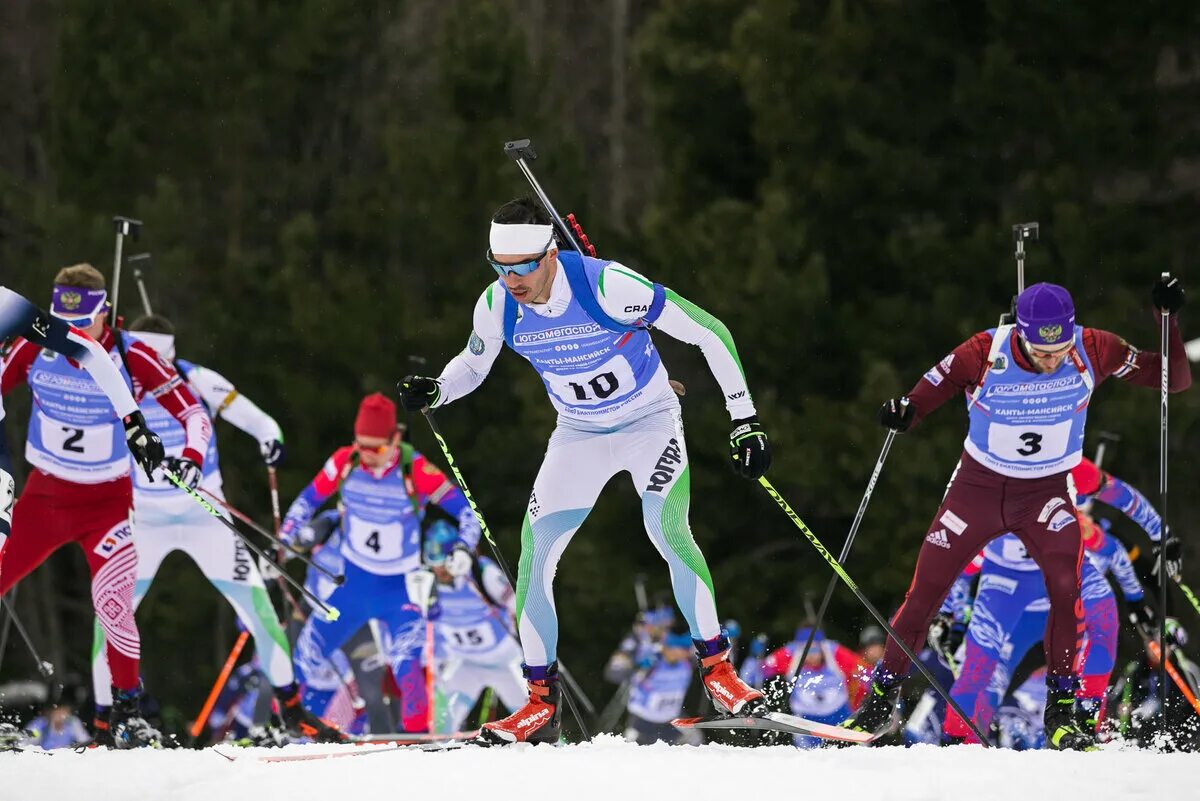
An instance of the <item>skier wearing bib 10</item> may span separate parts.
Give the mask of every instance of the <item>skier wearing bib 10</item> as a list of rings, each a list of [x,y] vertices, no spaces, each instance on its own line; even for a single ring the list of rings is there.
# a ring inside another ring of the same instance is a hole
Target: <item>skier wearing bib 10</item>
[[[481,531],[460,490],[434,465],[400,439],[394,403],[377,392],[362,400],[354,425],[355,444],[336,450],[316,477],[291,504],[280,530],[281,539],[302,548],[313,545],[309,522],[321,506],[337,492],[343,509],[339,550],[344,559],[345,581],[326,600],[341,613],[335,621],[311,614],[300,633],[294,651],[294,662],[305,688],[304,707],[323,711],[341,684],[328,668],[330,656],[368,620],[378,621],[389,664],[402,694],[401,720],[406,731],[426,731],[428,723],[428,701],[420,654],[425,641],[425,616],[433,599],[434,576],[422,567],[421,513],[427,503],[435,503],[458,522],[459,541],[449,549],[471,551],[477,546]]]
[[[5,394],[21,383],[29,383],[34,400],[25,454],[32,469],[27,483],[13,510],[12,532],[0,577],[0,595],[9,590],[63,544],[76,541],[82,548],[92,574],[92,603],[107,640],[107,658],[115,691],[107,736],[103,731],[105,721],[97,721],[100,739],[121,747],[159,743],[161,738],[138,713],[140,639],[133,613],[133,590],[138,562],[129,520],[132,501],[130,462],[125,446],[128,434],[110,400],[79,364],[21,338],[6,357],[2,387]],[[120,370],[122,380],[138,403],[149,394],[177,421],[184,431],[184,445],[175,465],[182,479],[194,487],[199,480],[211,432],[210,420],[174,368],[148,346],[111,328],[104,278],[93,266],[82,264],[62,269],[56,276],[51,313],[97,340]]]
[[[700,660],[704,686],[720,711],[748,714],[762,707],[762,695],[739,679],[729,662],[729,641],[720,628],[710,572],[689,528],[690,472],[679,403],[649,332],[651,325],[668,335],[700,347],[721,388],[734,426],[729,445],[735,468],[746,478],[757,479],[769,466],[770,454],[730,332],[719,320],[683,298],[618,263],[557,250],[551,217],[530,199],[507,202],[492,218],[488,261],[501,278],[484,290],[475,306],[469,345],[436,378],[408,376],[399,385],[400,396],[407,409],[438,408],[461,398],[480,386],[506,342],[537,369],[559,418],[533,489],[523,524],[517,607],[530,702],[507,718],[487,724],[480,735],[485,742],[556,742],[562,729],[557,664],[558,622],[550,585],[558,561],[606,483],[615,473],[628,470],[641,497],[645,529],[670,568],[675,598],[686,619]]]
[[[1051,607],[1044,639],[1048,667],[1045,721],[1047,741],[1055,748],[1085,749],[1093,746],[1093,735],[1080,729],[1074,717],[1074,663],[1082,626],[1079,575],[1084,546],[1074,510],[1069,470],[1081,461],[1088,404],[1096,386],[1111,375],[1138,386],[1158,388],[1162,355],[1136,349],[1112,333],[1076,325],[1073,301],[1065,288],[1044,282],[1027,288],[1017,299],[1016,323],[975,335],[930,369],[909,393],[907,406],[896,399],[884,403],[879,414],[881,425],[904,432],[953,396],[965,392],[970,426],[962,455],[922,545],[910,589],[892,624],[914,650],[922,645],[930,621],[960,573],[986,543],[1011,530],[1042,570]],[[899,646],[890,639],[865,705],[842,725],[874,733],[887,728],[909,661]],[[1154,306],[1170,316],[1170,392],[1181,392],[1191,385],[1189,366],[1175,315],[1185,300],[1179,280],[1163,278],[1153,288]]]

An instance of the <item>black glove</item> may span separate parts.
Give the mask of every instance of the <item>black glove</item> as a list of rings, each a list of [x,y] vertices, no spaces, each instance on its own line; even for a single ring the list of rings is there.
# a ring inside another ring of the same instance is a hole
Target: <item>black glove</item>
[[[1185,294],[1180,279],[1168,274],[1159,277],[1152,289],[1152,298],[1154,306],[1162,313],[1175,314],[1185,305]]]
[[[406,410],[411,412],[420,411],[426,407],[432,407],[440,397],[440,388],[438,383],[435,379],[427,377],[408,375],[397,384],[397,390],[402,405]]]
[[[927,637],[928,645],[938,654],[951,659],[962,643],[965,635],[965,627],[962,623],[955,621],[951,615],[946,613],[939,613],[930,624]]]
[[[284,444],[281,440],[273,439],[260,442],[260,451],[267,466],[274,467],[282,462],[286,452]]]
[[[1142,603],[1131,607],[1128,613],[1128,618],[1131,623],[1147,632],[1152,632],[1155,627],[1156,615],[1153,607],[1146,603]]]
[[[191,489],[196,489],[202,477],[202,469],[198,464],[188,458],[168,457],[163,460],[165,469],[169,470],[186,486]]]
[[[913,408],[906,397],[887,400],[881,407],[877,415],[879,423],[886,428],[899,432],[907,431],[912,424],[914,416]]]
[[[1168,575],[1173,578],[1178,578],[1181,572],[1182,564],[1182,546],[1179,540],[1168,532],[1164,543],[1156,544],[1153,549],[1154,562],[1151,574],[1158,576],[1160,549],[1165,549],[1166,564]]]
[[[141,411],[135,411],[123,419],[127,445],[136,463],[145,470],[148,478],[156,467],[164,460],[165,450],[160,438],[146,426],[145,420]]]
[[[749,479],[757,479],[765,474],[771,463],[771,453],[769,441],[755,415],[750,417],[733,421],[734,427],[730,435],[730,455],[734,471]]]

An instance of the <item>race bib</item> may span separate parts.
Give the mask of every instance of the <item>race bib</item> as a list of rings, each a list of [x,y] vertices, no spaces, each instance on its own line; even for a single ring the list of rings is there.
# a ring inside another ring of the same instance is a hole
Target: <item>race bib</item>
[[[988,428],[988,451],[997,458],[1010,462],[1045,462],[1062,458],[1067,453],[1072,425],[1071,420],[1052,425],[1009,425],[998,423],[991,423]]]
[[[1030,558],[1024,544],[1020,540],[1013,538],[1005,538],[1002,542],[1002,558],[1010,562],[1024,562]]]
[[[592,407],[612,402],[636,390],[637,383],[628,361],[619,354],[592,371],[569,374],[558,374],[547,371],[542,374],[551,391],[567,406]]]
[[[396,522],[383,524],[375,523],[350,515],[347,536],[351,549],[372,561],[388,561],[399,560],[404,552],[404,527],[402,523]]]
[[[91,464],[101,464],[111,461],[114,435],[112,425],[74,426],[53,420],[42,414],[38,413],[42,445],[47,452],[63,461]]]
[[[458,627],[444,626],[443,632],[449,647],[458,652],[481,652],[489,650],[496,644],[495,630],[493,626],[481,623],[474,626]]]

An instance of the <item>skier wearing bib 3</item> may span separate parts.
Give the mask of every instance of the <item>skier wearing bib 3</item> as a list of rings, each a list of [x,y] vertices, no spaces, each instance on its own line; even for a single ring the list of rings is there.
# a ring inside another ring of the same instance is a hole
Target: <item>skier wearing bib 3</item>
[[[394,403],[377,392],[362,400],[354,424],[355,444],[336,450],[315,478],[292,503],[280,530],[281,539],[301,547],[312,547],[310,521],[321,505],[338,492],[342,509],[340,551],[344,559],[345,581],[328,596],[328,603],[341,612],[333,622],[318,614],[310,615],[297,640],[293,659],[305,687],[304,706],[324,711],[341,684],[328,668],[331,655],[371,619],[378,621],[387,659],[402,694],[401,719],[406,732],[428,730],[428,700],[420,653],[425,641],[425,617],[432,599],[434,576],[422,567],[421,514],[427,503],[435,503],[458,523],[459,542],[449,550],[473,550],[482,532],[461,491],[434,465],[400,439]]]
[[[129,519],[132,502],[130,467],[121,420],[107,397],[79,365],[28,340],[18,340],[6,359],[2,387],[4,395],[23,382],[29,384],[34,400],[25,454],[32,471],[13,512],[12,532],[0,578],[0,594],[5,593],[66,542],[78,542],[92,572],[92,603],[107,640],[106,654],[115,689],[108,736],[101,731],[98,737],[120,747],[159,743],[160,737],[138,713],[140,639],[134,618],[132,598],[138,560]],[[192,486],[198,483],[211,431],[208,417],[175,370],[150,347],[107,326],[108,306],[103,276],[92,266],[84,264],[61,269],[54,282],[52,314],[76,325],[100,343],[109,358],[120,367],[122,379],[137,402],[150,395],[182,426],[185,442],[176,464],[179,475]]]
[[[723,392],[734,426],[729,445],[735,468],[748,478],[759,478],[771,463],[768,441],[759,424],[729,329],[704,310],[622,265],[557,250],[550,216],[530,199],[507,202],[492,218],[488,261],[501,278],[484,291],[474,307],[474,327],[466,349],[448,364],[439,378],[407,376],[398,388],[407,409],[440,408],[479,387],[506,342],[537,369],[559,418],[533,488],[523,524],[517,607],[530,702],[507,718],[486,724],[480,738],[490,742],[555,742],[561,734],[561,709],[556,658],[558,623],[550,586],[558,561],[610,477],[628,470],[641,497],[645,528],[669,566],[675,598],[686,619],[699,656],[704,686],[719,710],[746,715],[762,708],[762,695],[739,679],[729,661],[729,641],[720,628],[710,572],[689,528],[690,474],[679,403],[649,332],[652,324],[668,335],[700,347]]]
[[[1017,299],[1016,323],[975,335],[930,369],[909,394],[907,407],[898,398],[885,403],[879,413],[881,425],[904,432],[952,397],[965,392],[970,424],[962,455],[922,545],[911,586],[892,622],[897,632],[915,651],[921,647],[930,621],[958,576],[985,544],[1006,531],[1013,531],[1042,570],[1051,607],[1045,631],[1048,696],[1045,715],[1046,740],[1055,748],[1091,748],[1094,736],[1081,730],[1074,719],[1074,663],[1082,626],[1080,571],[1083,549],[1069,473],[1082,457],[1088,403],[1096,386],[1110,376],[1144,387],[1159,387],[1161,354],[1139,351],[1112,333],[1076,325],[1072,299],[1065,288],[1044,282],[1027,288]],[[886,728],[910,662],[896,643],[889,641],[865,705],[843,725],[875,733]],[[1174,315],[1183,304],[1183,291],[1178,279],[1160,280],[1152,292],[1156,308],[1171,315],[1170,392],[1181,392],[1191,384],[1185,348]]]
[[[59,319],[51,316],[14,291],[0,285],[0,344],[11,337],[21,337],[37,346],[72,359],[86,370],[107,397],[122,421],[127,445],[139,465],[148,470],[162,460],[164,453],[160,439],[149,429],[121,374],[100,345],[84,332]],[[9,470],[6,439],[0,427],[0,561],[10,532],[15,493],[15,484]],[[0,395],[0,425],[4,419],[3,395]]]

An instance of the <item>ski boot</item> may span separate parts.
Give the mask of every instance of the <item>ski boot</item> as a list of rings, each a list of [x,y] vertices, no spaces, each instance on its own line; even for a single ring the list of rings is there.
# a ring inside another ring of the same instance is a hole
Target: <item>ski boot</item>
[[[870,733],[876,737],[886,733],[892,728],[902,683],[898,679],[887,683],[880,678],[875,679],[872,683],[867,697],[860,708],[842,723],[841,726],[852,730]],[[833,743],[839,747],[844,744]]]
[[[309,711],[302,705],[302,695],[298,685],[294,682],[286,687],[276,688],[276,697],[279,705],[280,717],[289,736],[296,738],[305,738],[320,743],[341,743],[348,742],[346,735]]]
[[[697,653],[704,690],[718,711],[731,715],[755,716],[767,711],[762,693],[746,684],[737,674],[730,662],[730,644],[726,635],[722,634],[710,640],[693,640]]]
[[[555,743],[561,738],[562,710],[561,689],[558,682],[557,663],[544,667],[531,667],[523,664],[522,669],[529,688],[529,700],[526,705],[505,718],[484,724],[477,739],[480,745],[499,745],[519,742],[542,743]]]
[[[131,690],[123,690],[113,687],[113,704],[110,711],[108,730],[112,748],[127,749],[143,747],[161,748],[173,745],[165,742],[162,734],[143,717],[140,710],[140,703],[142,696],[142,689],[140,686]]]
[[[236,738],[227,738],[225,742],[231,745],[241,747],[260,747],[269,748],[282,747],[289,744],[290,740],[287,731],[273,724],[267,725],[255,725],[250,727],[244,737]]]
[[[109,722],[111,711],[111,707],[101,706],[97,706],[92,724],[93,732],[93,738],[92,743],[96,746],[110,748],[116,747],[112,737]]]
[[[1097,749],[1094,734],[1081,728],[1077,719],[1074,689],[1062,689],[1054,685],[1055,676],[1047,676],[1048,685],[1047,698],[1044,714],[1044,726],[1047,745],[1052,749],[1085,751]]]

